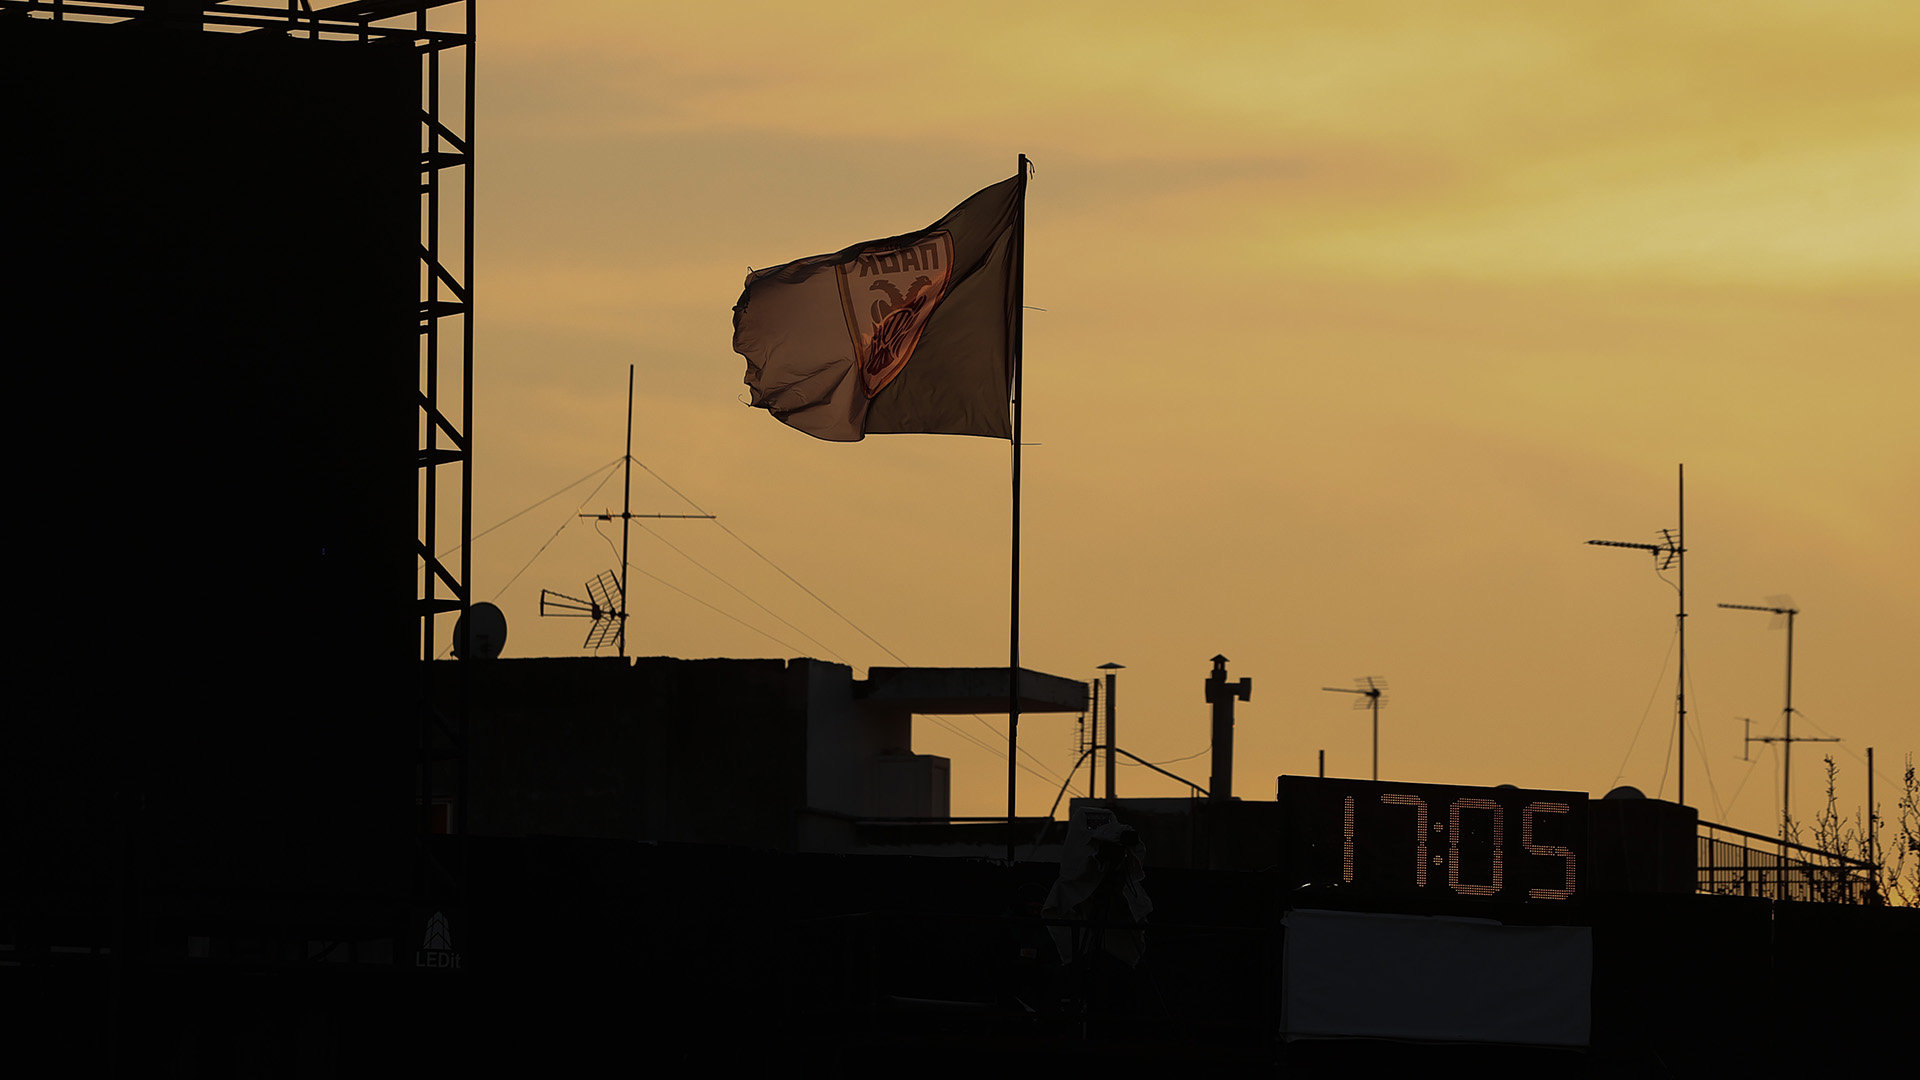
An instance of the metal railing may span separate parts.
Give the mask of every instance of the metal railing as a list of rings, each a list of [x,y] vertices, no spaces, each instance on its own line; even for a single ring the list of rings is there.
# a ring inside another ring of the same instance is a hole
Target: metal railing
[[[1854,904],[1874,903],[1877,894],[1874,888],[1876,868],[1867,861],[1702,820],[1697,837],[1697,891],[1708,894],[1749,896],[1769,899]]]

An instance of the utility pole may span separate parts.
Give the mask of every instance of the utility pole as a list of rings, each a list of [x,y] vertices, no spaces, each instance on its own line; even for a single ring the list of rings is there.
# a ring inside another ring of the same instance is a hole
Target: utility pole
[[[1753,743],[1771,744],[1776,743],[1785,744],[1790,759],[1791,745],[1796,742],[1838,742],[1843,740],[1836,737],[1831,738],[1782,736],[1750,736],[1751,718],[1741,718],[1746,726],[1743,738],[1743,761],[1750,760],[1745,749]],[[1782,840],[1791,840],[1789,835],[1791,820],[1786,777],[1790,776],[1790,766],[1783,771],[1782,810],[1782,823],[1781,836]],[[1787,729],[1790,731],[1790,720]]]

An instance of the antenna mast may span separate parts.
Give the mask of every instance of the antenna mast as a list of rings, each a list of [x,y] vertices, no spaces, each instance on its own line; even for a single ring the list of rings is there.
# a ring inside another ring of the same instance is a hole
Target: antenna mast
[[[1355,702],[1355,709],[1370,709],[1372,714],[1372,779],[1378,781],[1378,709],[1384,702],[1383,697],[1387,684],[1384,680],[1370,676],[1355,679],[1357,689],[1322,687],[1324,691],[1364,695]],[[1322,756],[1322,771],[1324,774],[1324,750]]]
[[[618,596],[617,607],[610,605],[604,615],[593,615],[597,622],[603,617],[612,619],[619,657],[626,658],[625,626],[628,615],[627,596],[630,524],[633,519],[715,519],[715,514],[635,514],[630,511],[631,488],[631,470],[634,459],[631,450],[635,366],[630,364],[624,463],[625,475],[623,509],[619,516],[608,513],[578,515],[583,519],[609,521],[617,516],[622,522],[621,561],[617,578]],[[604,639],[596,643],[591,633],[586,647],[595,648],[604,643]],[[543,607],[542,614],[551,614]],[[553,594],[567,600],[572,598]],[[575,608],[582,612],[588,608]]]
[[[1589,545],[1617,547],[1649,551],[1658,564],[1656,573],[1677,564],[1679,610],[1676,618],[1679,658],[1675,704],[1677,730],[1677,747],[1679,782],[1677,801],[1685,806],[1685,752],[1686,716],[1685,701],[1686,651],[1685,620],[1687,616],[1685,597],[1684,497],[1684,463],[1678,466],[1678,509],[1679,521],[1677,530],[1661,529],[1662,543],[1653,544],[1600,540],[1589,540]]]
[[[1794,621],[1799,611],[1792,604],[1791,597],[1778,596],[1768,598],[1775,606],[1749,605],[1720,603],[1719,608],[1767,612],[1775,616],[1769,628],[1776,629],[1784,626],[1787,632],[1785,701],[1782,713],[1785,725],[1785,736],[1771,737],[1747,738],[1747,742],[1784,743],[1782,806],[1782,839],[1788,839],[1791,822],[1790,802],[1791,750],[1793,743],[1801,741],[1818,742],[1838,742],[1839,738],[1794,737],[1792,733],[1792,686]]]

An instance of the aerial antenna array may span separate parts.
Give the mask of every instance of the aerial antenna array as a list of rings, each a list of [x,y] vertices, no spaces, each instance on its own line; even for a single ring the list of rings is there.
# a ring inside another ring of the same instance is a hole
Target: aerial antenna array
[[[546,617],[589,618],[591,623],[582,648],[597,649],[621,637],[627,613],[623,604],[615,601],[620,592],[620,580],[609,570],[584,583],[590,599],[584,600],[546,589],[541,592],[540,615]]]
[[[1587,544],[1598,546],[1608,546],[1649,551],[1660,565],[1656,569],[1662,572],[1672,567],[1683,553],[1678,537],[1673,530],[1663,528],[1659,530],[1662,538],[1660,543],[1642,543],[1621,541],[1591,540]]]
[[[1755,743],[1784,743],[1782,787],[1782,838],[1787,840],[1791,825],[1790,799],[1791,751],[1794,742],[1838,742],[1838,738],[1793,737],[1792,720],[1795,711],[1792,704],[1793,670],[1794,620],[1800,612],[1789,595],[1768,596],[1766,605],[1752,605],[1719,603],[1719,607],[1725,609],[1767,612],[1773,615],[1768,628],[1787,630],[1785,696],[1782,714],[1785,727],[1785,735],[1754,737],[1746,733],[1743,744],[1743,758],[1746,746]],[[1750,726],[1750,719],[1742,718]]]
[[[1685,746],[1686,724],[1685,692],[1686,678],[1686,625],[1684,520],[1684,464],[1678,465],[1678,524],[1676,529],[1660,529],[1660,543],[1643,543],[1589,539],[1588,544],[1648,551],[1655,559],[1657,573],[1677,567],[1679,609],[1676,619],[1679,657],[1675,702],[1677,760],[1679,777],[1678,802],[1685,806]]]
[[[1354,708],[1370,710],[1372,715],[1372,779],[1377,781],[1379,777],[1378,764],[1379,737],[1378,718],[1379,709],[1385,702],[1386,680],[1369,676],[1355,679],[1357,689],[1322,687],[1324,691],[1362,695],[1355,700]],[[1321,767],[1324,773],[1324,759]]]

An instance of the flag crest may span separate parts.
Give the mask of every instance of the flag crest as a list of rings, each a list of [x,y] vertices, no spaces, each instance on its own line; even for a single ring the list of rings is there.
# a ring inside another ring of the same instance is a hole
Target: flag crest
[[[750,273],[734,313],[734,350],[746,358],[750,402],[791,426],[828,441],[858,441],[869,433],[929,432],[1012,438],[1008,409],[1018,324],[1024,175],[979,191],[929,228]]]

